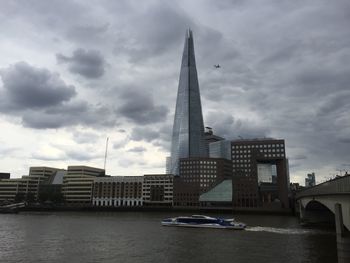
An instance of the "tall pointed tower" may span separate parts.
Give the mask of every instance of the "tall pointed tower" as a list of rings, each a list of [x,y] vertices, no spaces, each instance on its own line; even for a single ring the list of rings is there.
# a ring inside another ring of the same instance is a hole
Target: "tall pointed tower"
[[[179,158],[198,157],[208,157],[208,152],[206,142],[204,138],[204,128],[198,79],[195,59],[193,39],[192,31],[188,30],[186,34],[179,81],[176,108],[173,129],[171,151],[171,161],[170,170],[172,174],[177,175],[179,174]]]

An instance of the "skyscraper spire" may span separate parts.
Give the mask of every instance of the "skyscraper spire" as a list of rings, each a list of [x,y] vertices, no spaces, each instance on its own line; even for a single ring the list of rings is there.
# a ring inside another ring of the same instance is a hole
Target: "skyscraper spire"
[[[179,158],[198,157],[208,157],[206,142],[204,138],[204,128],[198,80],[197,73],[194,50],[193,35],[191,30],[189,29],[186,34],[181,66],[175,114],[173,129],[171,151],[171,174],[179,174]]]

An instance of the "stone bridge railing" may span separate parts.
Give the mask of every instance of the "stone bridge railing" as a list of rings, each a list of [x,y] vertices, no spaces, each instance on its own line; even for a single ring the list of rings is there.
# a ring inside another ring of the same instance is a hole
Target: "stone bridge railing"
[[[344,175],[346,176],[336,178],[330,181],[328,181],[306,189],[301,191],[296,194],[296,199],[300,199],[300,198],[308,196],[327,195],[348,194],[350,195],[350,175]]]

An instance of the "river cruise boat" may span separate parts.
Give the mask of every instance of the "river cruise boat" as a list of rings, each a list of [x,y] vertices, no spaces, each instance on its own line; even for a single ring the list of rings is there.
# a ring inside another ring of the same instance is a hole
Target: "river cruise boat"
[[[209,228],[231,229],[238,230],[243,230],[246,228],[246,224],[245,224],[241,222],[237,222],[233,219],[225,219],[212,217],[201,215],[194,215],[190,216],[183,216],[172,218],[167,218],[162,220],[161,224],[164,226],[173,226],[186,227]]]

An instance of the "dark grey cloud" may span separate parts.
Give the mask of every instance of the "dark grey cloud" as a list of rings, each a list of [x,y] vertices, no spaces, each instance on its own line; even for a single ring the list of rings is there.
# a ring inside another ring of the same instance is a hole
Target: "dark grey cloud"
[[[101,127],[114,127],[117,123],[115,116],[112,111],[108,108],[104,106],[89,104],[83,101],[78,101],[73,104],[66,104],[61,107],[48,108],[42,111],[26,111],[22,113],[22,124],[27,127],[38,129],[54,129],[71,126],[81,125],[90,127],[94,128]]]
[[[303,160],[307,159],[307,156],[302,154],[296,154],[298,155],[290,156],[291,161],[292,160]]]
[[[72,56],[66,56],[59,53],[55,55],[58,63],[67,64],[70,72],[84,76],[84,77],[93,79],[95,78],[99,78],[105,73],[105,69],[106,63],[104,58],[100,52],[96,50],[86,50],[79,48],[74,51]]]
[[[132,88],[122,90],[119,94],[121,101],[121,105],[117,109],[117,113],[129,120],[137,124],[150,124],[160,122],[165,120],[169,111],[167,107],[162,105],[155,105],[153,98],[148,94],[146,88],[144,90]]]
[[[0,71],[1,78],[3,84],[0,90],[0,112],[18,117],[22,120],[23,126],[37,129],[58,128],[77,125],[94,126],[104,126],[111,127],[117,124],[113,109],[104,105],[96,104],[92,104],[82,100],[76,99],[77,93],[75,87],[67,84],[61,79],[59,75],[43,68],[37,68],[32,66],[25,62],[18,62]]]
[[[113,141],[113,149],[120,149],[124,147],[129,141],[129,139],[127,136],[126,138],[118,139],[120,140]]]
[[[132,130],[131,134],[130,139],[134,141],[143,141],[147,142],[152,143],[153,146],[158,147],[162,150],[167,152],[170,151],[170,147],[172,132],[172,124],[168,123],[166,123],[158,127],[154,128],[150,127],[145,128],[141,127],[134,127]]]
[[[80,144],[84,144],[88,143],[93,144],[97,142],[100,137],[99,134],[98,134],[94,132],[88,132],[76,130],[77,131],[74,131],[72,135],[73,135],[73,139],[76,143]]]
[[[159,138],[159,133],[155,130],[151,128],[137,127],[136,127],[132,129],[132,133],[131,134],[130,139],[136,141],[144,141],[151,142]]]
[[[76,94],[75,87],[71,85],[67,85],[60,77],[58,74],[52,73],[46,69],[33,67],[25,62],[18,62],[0,71],[3,84],[3,93],[0,100],[1,103],[0,108],[1,111],[13,111],[27,109],[36,109],[60,105],[72,99]]]
[[[125,28],[119,32],[119,40],[116,44],[115,49],[115,54],[127,54],[131,63],[144,63],[150,59],[154,60],[156,58],[163,55],[167,55],[166,52],[173,52],[174,48],[177,49],[183,42],[183,38],[185,30],[195,24],[187,13],[183,10],[175,5],[171,5],[161,2],[149,4],[144,8],[138,8],[138,11],[131,15],[134,25],[140,25],[143,29],[139,31],[139,28],[126,24]]]
[[[146,151],[148,150],[146,148],[141,146],[137,146],[137,147],[132,148],[128,150],[128,152],[141,153],[145,152]]]
[[[104,24],[98,25],[90,24],[76,25],[68,29],[66,36],[74,41],[80,42],[84,43],[89,42],[92,40],[98,40],[102,41],[105,34],[110,26],[107,22]]]
[[[100,159],[104,157],[104,154],[102,153],[96,153],[95,151],[87,150],[89,151],[78,149],[69,149],[65,152],[68,160],[87,161],[89,161],[95,159]],[[102,166],[102,163],[101,164]]]
[[[81,48],[88,50],[101,50],[113,68],[96,81],[96,89],[89,90],[94,98],[104,102],[104,106],[88,104],[75,106],[77,98],[67,96],[62,98],[53,106],[18,108],[16,116],[10,109],[10,105],[14,106],[13,100],[3,100],[10,98],[3,86],[1,93],[1,112],[5,114],[4,101],[11,102],[6,104],[6,113],[23,119],[24,124],[31,127],[61,127],[79,125],[104,126],[120,128],[115,119],[123,123],[126,137],[131,130],[130,140],[147,141],[165,151],[169,149],[179,69],[185,31],[189,27],[193,28],[197,65],[205,124],[214,128],[214,132],[227,138],[250,137],[273,137],[286,139],[287,153],[291,159],[291,177],[295,173],[303,173],[316,167],[321,171],[336,166],[339,162],[348,163],[348,147],[350,139],[349,78],[350,15],[348,0],[337,0],[331,5],[325,0],[303,2],[299,1],[249,0],[225,1],[215,2],[206,0],[198,2],[178,1],[166,4],[162,1],[147,3],[128,1],[99,1],[98,5],[84,1],[65,2],[59,1],[28,1],[23,2],[10,1],[3,3],[0,12],[0,26],[2,37],[15,46],[19,42],[34,54],[49,54]],[[72,56],[62,54],[68,68],[73,65]],[[7,57],[7,51],[2,61],[17,61],[13,56]],[[145,87],[127,91],[115,87]],[[26,34],[18,35],[18,28],[27,28]],[[14,53],[25,56],[18,46]],[[213,69],[213,65],[219,63],[222,67],[218,70]],[[297,158],[304,155],[307,159]]]
[[[205,125],[213,128],[214,133],[219,136],[221,136],[229,140],[243,138],[260,138],[267,137],[270,133],[268,128],[257,124],[257,123],[250,121],[246,119],[235,119],[233,115],[228,112],[222,111],[209,111],[205,118]]]

